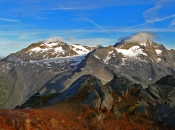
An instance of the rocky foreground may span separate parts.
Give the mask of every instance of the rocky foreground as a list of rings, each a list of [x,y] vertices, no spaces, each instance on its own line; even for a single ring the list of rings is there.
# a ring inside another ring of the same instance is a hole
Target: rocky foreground
[[[76,130],[80,129],[99,130],[123,130],[162,130],[175,129],[175,88],[174,90],[175,82],[175,76],[171,75],[164,77],[153,84],[148,85],[148,88],[142,88],[141,84],[136,84],[132,82],[126,78],[121,76],[115,75],[113,80],[106,84],[107,85],[102,85],[100,80],[91,75],[85,75],[76,80],[67,90],[62,93],[42,96],[40,95],[36,95],[29,99],[26,103],[19,107],[13,110],[0,110],[0,128],[6,130],[14,129],[15,130],[54,130],[52,129],[61,130],[67,129]]]

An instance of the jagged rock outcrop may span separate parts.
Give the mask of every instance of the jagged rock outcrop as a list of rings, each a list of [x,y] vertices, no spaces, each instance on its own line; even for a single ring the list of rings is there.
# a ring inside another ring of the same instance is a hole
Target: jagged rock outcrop
[[[83,103],[84,104],[88,105],[90,108],[99,109],[101,104],[101,99],[98,93],[94,88],[92,91],[91,89],[91,91],[88,95]]]
[[[85,75],[77,79],[68,89],[61,93],[48,102],[48,105],[52,104],[52,105],[63,101],[66,102],[70,102],[76,100],[78,100],[83,108],[84,109],[89,108],[95,111],[95,112],[91,118],[94,118],[102,124],[104,123],[103,120],[107,117],[108,113],[113,113],[111,118],[118,119],[120,118],[122,114],[130,113],[136,116],[140,116],[143,118],[154,118],[161,122],[165,123],[170,127],[174,127],[174,117],[175,119],[174,112],[175,114],[174,97],[175,93],[174,90],[174,86],[168,85],[164,82],[166,85],[158,84],[150,84],[148,88],[144,88],[139,84],[134,83],[125,77],[115,74],[113,79],[105,85],[102,84],[100,80],[95,77],[91,75]],[[171,76],[167,76],[162,78],[163,81],[160,80],[158,81],[163,82],[167,77]],[[116,99],[120,97],[120,101]]]
[[[69,88],[59,95],[50,101],[49,104],[54,104],[59,101],[64,101],[68,100],[68,98],[76,97],[83,98],[81,97],[85,98],[85,101],[83,103],[93,108],[98,109],[110,111],[111,107],[112,109],[113,99],[110,90],[108,87],[103,86],[99,79],[98,79],[91,75],[85,75],[76,80]]]

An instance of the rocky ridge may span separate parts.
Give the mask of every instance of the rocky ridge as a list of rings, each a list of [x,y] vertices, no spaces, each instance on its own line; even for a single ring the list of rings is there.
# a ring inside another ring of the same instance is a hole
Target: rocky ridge
[[[61,101],[66,102],[73,99],[81,99],[81,106],[86,107],[86,106],[97,111],[97,118],[100,111],[100,116],[99,121],[102,122],[105,118],[107,113],[111,111],[117,119],[120,118],[121,114],[128,112],[140,116],[144,116],[145,118],[156,119],[160,122],[164,123],[171,127],[175,128],[175,124],[174,120],[175,116],[174,114],[175,110],[175,93],[174,84],[175,80],[174,76],[170,75],[163,78],[158,81],[154,84],[148,85],[148,88],[143,88],[141,84],[137,84],[131,81],[125,77],[116,75],[114,77],[110,82],[105,85],[101,84],[100,80],[91,75],[87,75],[80,78],[71,85],[69,89],[68,89],[51,100],[48,104],[55,104]],[[163,82],[165,84],[159,84]]]

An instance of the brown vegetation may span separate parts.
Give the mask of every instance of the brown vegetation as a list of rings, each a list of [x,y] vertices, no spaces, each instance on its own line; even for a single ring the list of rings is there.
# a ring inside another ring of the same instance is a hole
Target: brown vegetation
[[[82,101],[75,99],[77,100],[71,100],[67,102],[65,102],[59,103],[53,106],[51,106],[35,109],[25,109],[5,110],[1,110],[0,113],[0,129],[5,130],[55,130],[109,130],[167,130],[171,128],[169,128],[161,124],[160,124],[151,118],[142,116],[137,116],[130,112],[123,110],[121,117],[118,119],[115,118],[112,112],[106,112],[106,116],[102,123],[98,118],[97,120],[97,111],[90,109],[87,107],[82,107],[80,102]],[[128,96],[128,97],[123,98],[122,104],[121,102],[119,106],[116,102],[116,106],[121,109],[126,108],[127,109],[129,105],[133,104],[134,102],[136,103],[137,98],[132,97]]]

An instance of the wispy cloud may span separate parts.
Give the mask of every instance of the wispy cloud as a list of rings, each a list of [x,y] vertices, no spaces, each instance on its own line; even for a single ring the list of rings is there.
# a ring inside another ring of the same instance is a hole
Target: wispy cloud
[[[170,3],[174,3],[175,1],[173,0],[165,0],[167,1],[163,0],[159,0],[154,7],[150,8],[147,10],[143,12],[143,16],[145,20],[145,22],[150,23],[158,22],[161,21],[171,18],[175,17],[175,14],[170,15],[162,17],[161,19],[160,15],[162,14],[161,10],[164,9],[168,8],[167,4],[167,2],[169,6]]]
[[[175,19],[173,19],[169,25],[171,27],[175,26]]]
[[[113,36],[110,32],[106,30],[99,25],[93,21],[89,19],[85,18],[85,20],[93,24],[100,29],[104,31],[108,34],[112,36]]]
[[[0,21],[4,21],[11,22],[22,22],[19,20],[11,19],[1,18],[0,17]]]
[[[123,30],[124,29],[128,29],[139,26],[145,25],[147,23],[141,23],[143,24],[139,24],[127,27],[122,29]]]
[[[145,22],[153,21],[157,19],[158,19],[158,15],[157,17],[159,9],[163,8],[162,7],[162,6],[158,4],[159,5],[157,5],[153,7],[148,9],[142,13],[143,16],[145,20]]]
[[[130,29],[131,28],[140,26],[145,25],[151,23],[159,22],[170,18],[174,18],[175,16],[175,14],[161,18],[157,18],[157,19],[144,22],[144,23],[131,26],[124,28],[122,29]],[[171,27],[175,25],[175,18],[174,21],[173,19],[169,25]]]
[[[140,26],[147,25],[154,23],[163,21],[168,19],[173,18],[175,17],[175,14],[170,15],[162,17],[160,17],[161,13],[160,12],[161,9],[167,8],[167,4],[165,3],[168,3],[175,2],[174,0],[170,0],[164,1],[165,0],[160,0],[156,2],[154,7],[148,9],[142,13],[142,15],[145,20],[145,22],[140,24],[133,25],[125,28],[123,29],[128,29]],[[173,27],[175,23],[174,22],[173,20],[169,25],[171,27],[172,25]]]
[[[175,14],[171,15],[161,18],[158,18],[154,20],[146,21],[146,23],[158,22],[161,21],[171,18],[175,17]]]
[[[64,10],[68,11],[71,10],[82,10],[87,8],[81,7],[75,7],[77,6],[73,7],[65,7],[59,3],[56,4],[60,7],[58,8],[53,8],[53,10]]]

